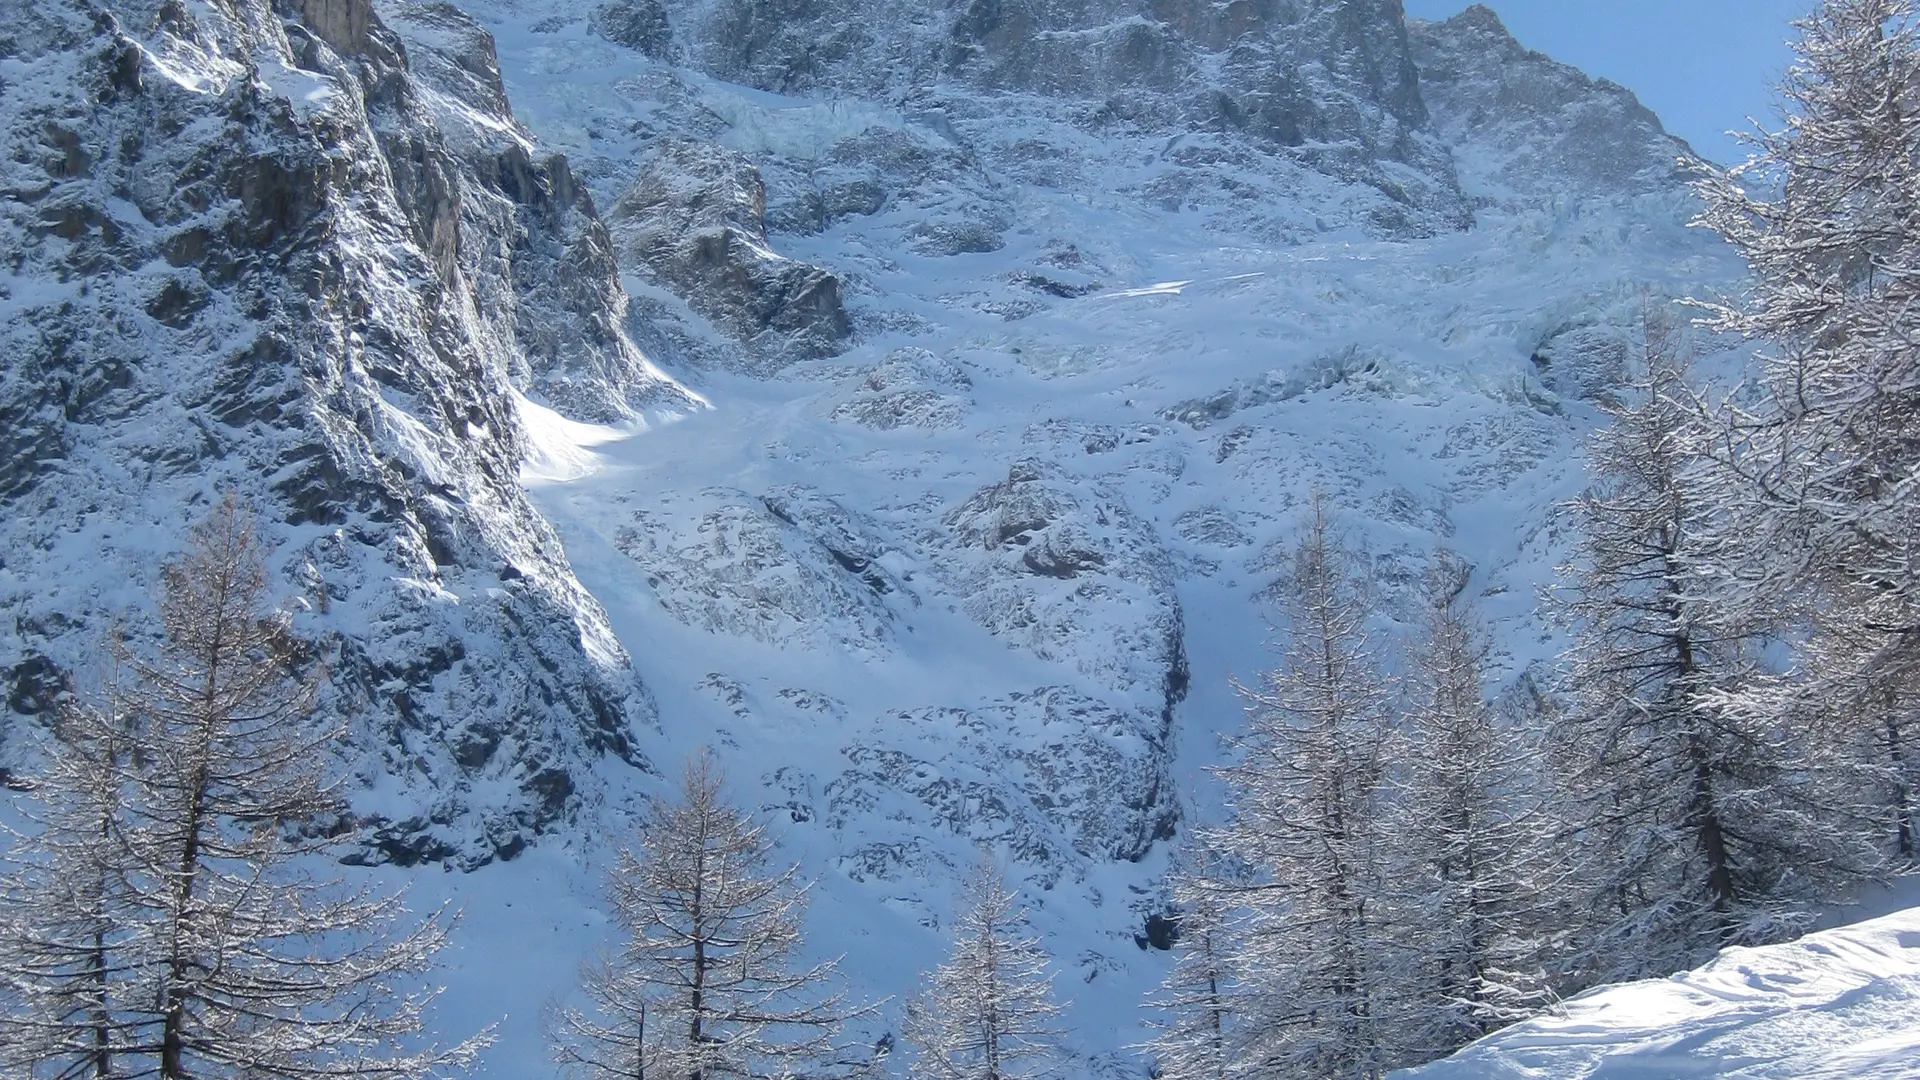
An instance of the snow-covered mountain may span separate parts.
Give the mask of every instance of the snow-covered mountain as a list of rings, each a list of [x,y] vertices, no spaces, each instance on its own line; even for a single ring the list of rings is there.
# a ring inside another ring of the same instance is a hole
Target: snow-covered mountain
[[[6,141],[0,296],[9,353],[0,380],[0,665],[15,749],[63,686],[82,685],[112,619],[147,606],[154,564],[216,490],[240,491],[269,522],[284,591],[329,668],[332,703],[357,718],[355,806],[376,836],[362,861],[474,870],[417,879],[468,907],[446,1003],[456,1016],[507,1017],[491,1074],[545,1075],[533,1014],[606,930],[594,890],[605,843],[684,752],[715,745],[741,799],[776,817],[785,850],[817,876],[813,936],[875,996],[900,993],[938,953],[955,878],[983,845],[1007,861],[1054,948],[1086,1071],[1133,1075],[1140,999],[1167,962],[1149,939],[1169,841],[1219,798],[1204,770],[1240,717],[1230,684],[1266,664],[1267,594],[1307,493],[1327,492],[1400,613],[1436,544],[1456,549],[1498,635],[1497,668],[1514,696],[1556,643],[1534,600],[1564,546],[1552,507],[1580,487],[1579,446],[1621,369],[1643,299],[1729,285],[1740,269],[1690,218],[1679,144],[1625,91],[1523,50],[1484,7],[1435,25],[1405,19],[1396,0],[973,0],[904,5],[857,0],[1,0],[0,115]]]

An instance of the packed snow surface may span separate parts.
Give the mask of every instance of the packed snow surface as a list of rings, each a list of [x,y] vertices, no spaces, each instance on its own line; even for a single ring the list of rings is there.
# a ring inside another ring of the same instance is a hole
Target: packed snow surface
[[[1730,948],[1704,967],[1667,978],[1600,988],[1566,1002],[1555,1011],[1495,1033],[1443,1061],[1395,1075],[1406,1080],[1836,1080],[1893,1080],[1920,1075],[1920,907],[1808,936],[1794,942],[1755,948]]]

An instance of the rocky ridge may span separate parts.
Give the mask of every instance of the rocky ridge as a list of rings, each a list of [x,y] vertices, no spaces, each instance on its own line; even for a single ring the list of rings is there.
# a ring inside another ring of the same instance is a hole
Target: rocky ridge
[[[8,29],[0,110],[7,145],[0,292],[10,354],[0,386],[0,598],[11,632],[0,636],[10,716],[42,712],[84,670],[112,618],[147,605],[154,563],[215,491],[235,491],[261,510],[302,629],[326,658],[332,704],[358,719],[362,815],[376,827],[375,859],[449,858],[471,865],[514,852],[578,805],[582,772],[605,754],[645,767],[638,734],[656,723],[650,699],[518,478],[525,446],[516,399],[527,393],[602,420],[686,411],[695,400],[654,369],[623,332],[624,306],[606,230],[562,157],[544,154],[509,114],[487,33],[447,4],[401,5],[380,15],[361,0],[311,0],[287,18],[257,0],[231,7],[15,0],[0,8]]]

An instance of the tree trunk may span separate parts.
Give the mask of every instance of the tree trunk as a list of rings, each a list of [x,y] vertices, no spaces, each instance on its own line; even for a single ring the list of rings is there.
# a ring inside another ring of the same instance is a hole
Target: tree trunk
[[[696,859],[696,874],[689,912],[689,921],[693,931],[693,953],[690,994],[690,1021],[689,1028],[690,1046],[694,1055],[695,1066],[690,1075],[690,1080],[702,1080],[703,1070],[700,1066],[704,1035],[702,1022],[703,1018],[706,963],[706,941],[703,920],[703,890],[705,874],[704,838],[702,854]]]
[[[174,901],[173,926],[165,991],[160,1075],[163,1080],[190,1080],[184,1068],[184,1031],[188,998],[184,988],[189,958],[185,955],[184,926],[193,896],[193,886],[198,874],[206,776],[204,770],[195,774]]]
[[[1902,857],[1911,859],[1914,854],[1914,833],[1910,786],[1908,781],[1905,750],[1899,718],[1893,708],[1889,707],[1885,722],[1894,777],[1893,796],[1894,800],[1896,852]]]
[[[211,640],[206,645],[198,731],[198,762],[189,787],[189,806],[182,833],[183,848],[179,865],[165,995],[160,1077],[164,1080],[190,1080],[184,1065],[184,1037],[188,1000],[184,987],[189,959],[185,954],[183,934],[200,868],[202,835],[205,828],[206,798],[210,781],[210,759],[216,735],[220,681],[229,646],[228,619],[233,566],[221,567],[211,604],[215,617]]]

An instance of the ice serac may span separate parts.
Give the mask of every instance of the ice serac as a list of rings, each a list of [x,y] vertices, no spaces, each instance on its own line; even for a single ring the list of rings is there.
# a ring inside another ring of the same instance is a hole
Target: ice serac
[[[3,0],[7,69],[1,87],[0,313],[8,356],[0,375],[0,667],[11,725],[88,680],[89,663],[117,616],[150,604],[153,568],[216,491],[232,491],[257,508],[274,547],[270,566],[328,672],[329,701],[355,723],[356,811],[375,828],[367,858],[477,863],[513,854],[576,803],[582,772],[607,755],[644,765],[634,731],[654,723],[650,698],[519,481],[525,443],[516,401],[527,394],[584,417],[629,419],[691,402],[626,340],[609,243],[588,196],[510,118],[487,34],[449,6],[309,0],[277,10],[262,0],[222,4]]]
[[[1684,142],[1666,133],[1657,117],[1627,89],[1522,47],[1491,9],[1478,3],[1442,22],[1410,21],[1410,46],[1433,131],[1451,147],[1463,185],[1476,199],[1509,202],[1555,197],[1566,199],[1613,199],[1636,196],[1670,197],[1684,189],[1684,163],[1695,157]]]

